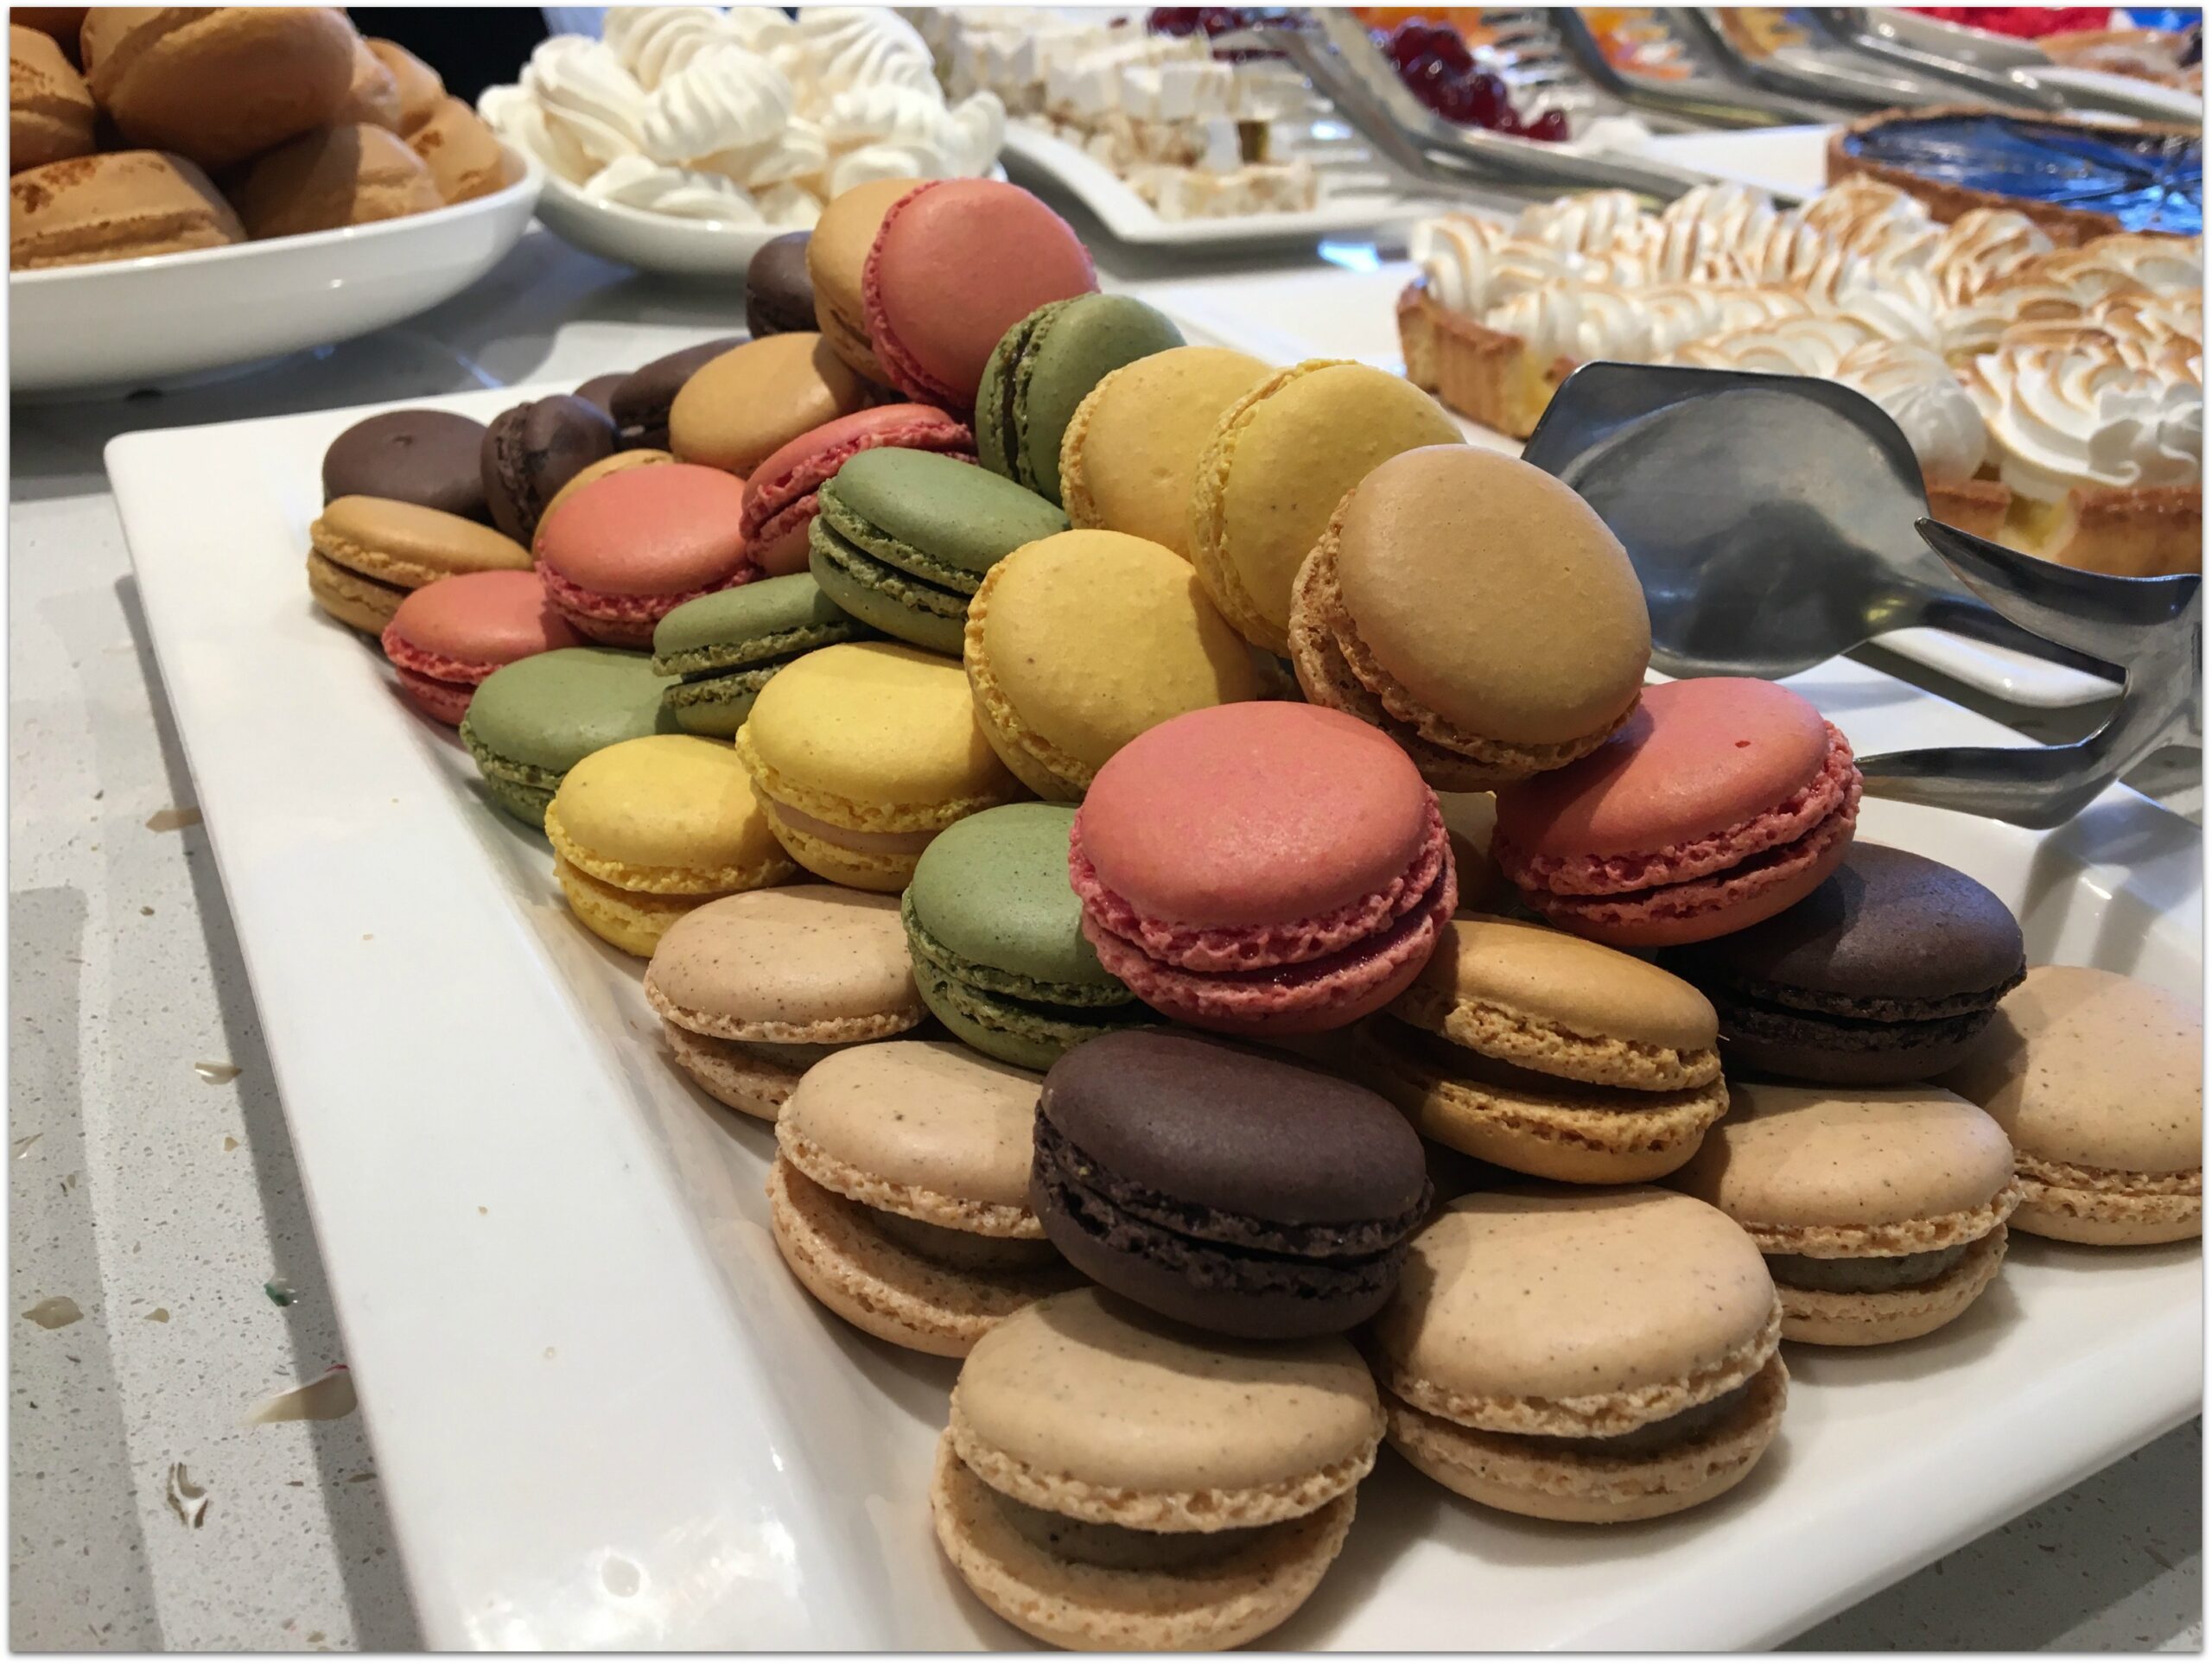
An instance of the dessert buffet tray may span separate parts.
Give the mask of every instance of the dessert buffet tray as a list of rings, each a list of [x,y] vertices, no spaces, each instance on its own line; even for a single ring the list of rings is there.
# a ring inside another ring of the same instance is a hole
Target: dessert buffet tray
[[[1102,162],[1048,132],[1018,120],[1007,126],[1001,150],[1001,162],[1012,180],[1048,196],[1071,197],[1095,215],[1111,236],[1124,244],[1201,251],[1300,243],[1410,221],[1435,207],[1381,188],[1379,176],[1333,178],[1332,166],[1323,166],[1323,192],[1314,209],[1178,220],[1165,219],[1134,188]]]
[[[1353,358],[1398,374],[1404,369],[1395,319],[1395,300],[1415,271],[1408,262],[1370,259],[1346,269],[1305,270],[1153,284],[1147,295],[1179,319],[1226,343],[1278,363],[1319,356]],[[2116,697],[2116,682],[2002,646],[1987,645],[1939,629],[1914,626],[1881,637],[1881,646],[1978,691],[2019,706],[2044,708],[2071,707]],[[1519,441],[1456,416],[1469,441],[1518,453]],[[1824,136],[1827,128],[1801,130]],[[1700,139],[1741,135],[1699,135]]]
[[[943,1566],[928,1522],[925,1481],[955,1365],[878,1346],[813,1305],[785,1273],[766,1227],[769,1129],[720,1110],[670,1064],[630,962],[573,924],[554,888],[547,846],[486,805],[465,752],[400,703],[376,652],[310,605],[302,568],[321,453],[357,410],[127,435],[106,453],[148,625],[237,924],[418,1611],[432,1647],[859,1648],[1021,1645]],[[1775,1642],[2094,1470],[2188,1416],[2199,1399],[2201,1262],[2196,1244],[2116,1254],[2024,1240],[1995,1292],[1936,1337],[1856,1356],[1792,1350],[1793,1399],[1779,1443],[1745,1485],[1711,1508],[1645,1525],[1592,1531],[1510,1519],[1459,1501],[1384,1454],[1341,1562],[1273,1645],[1347,1648],[1728,1648]],[[1868,801],[1862,827],[1970,871],[2020,910],[2033,956],[2087,961],[2190,990],[2201,977],[2201,861],[2196,829],[2117,787],[2072,825],[2046,835]],[[2002,740],[1993,724],[1840,661],[1796,681],[1863,748]],[[529,391],[491,391],[429,402],[485,419]]]
[[[10,384],[13,395],[90,395],[134,391],[350,339],[413,316],[462,291],[497,264],[527,228],[544,175],[537,162],[510,149],[518,181],[485,197],[404,218],[214,249],[11,274],[9,283]]]

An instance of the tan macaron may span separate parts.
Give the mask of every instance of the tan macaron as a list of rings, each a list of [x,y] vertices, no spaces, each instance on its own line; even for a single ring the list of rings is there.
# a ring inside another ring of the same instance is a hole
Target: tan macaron
[[[1766,1254],[1783,1304],[1785,1339],[1826,1345],[1876,1345],[1924,1335],[1958,1318],[1993,1281],[2005,1254],[2005,1223],[2020,1201],[2011,1145],[1993,1119],[1961,1097],[1933,1087],[1850,1089],[1738,1082],[1729,1113],[1669,1184],[1720,1209],[1744,1228]]]
[[[311,525],[308,568],[311,594],[327,613],[359,631],[378,635],[407,593],[441,578],[462,573],[531,568],[530,551],[491,528],[453,514],[397,500],[353,495],[332,499]]]
[[[1028,1204],[1027,1191],[1039,1077],[981,1057],[954,1042],[896,1041],[842,1049],[810,1068],[791,1091],[777,1121],[778,1157],[768,1178],[772,1232],[785,1261],[814,1298],[855,1327],[893,1344],[938,1356],[964,1356],[995,1324],[1031,1301],[1080,1282],[1052,1247]]]
[[[1382,462],[1346,495],[1297,575],[1291,604],[1290,655],[1307,697],[1374,723],[1403,744],[1432,786],[1449,791],[1485,790],[1568,763],[1597,747],[1637,707],[1650,651],[1649,622],[1641,585],[1619,542],[1570,487],[1519,460],[1474,446],[1446,445],[1409,450]]]
[[[1645,1187],[1583,1192],[1535,1187],[1460,1197],[1416,1236],[1396,1294],[1372,1324],[1370,1344],[1396,1450],[1423,1471],[1460,1495],[1510,1512],[1553,1520],[1605,1523],[1654,1518],[1707,1502],[1742,1481],[1773,1439],[1786,1400],[1787,1373],[1778,1353],[1783,1314],[1758,1248],[1721,1212],[1688,1197]]]
[[[2013,1141],[2024,1195],[2012,1223],[2030,1234],[2075,1242],[2130,1246],[2195,1238],[2202,1234],[2202,1030],[2201,1013],[2189,1002],[2153,986],[2113,973],[2077,966],[2039,966],[2002,1002],[1993,1026],[1972,1058],[1942,1078],[1942,1083],[1984,1107]]]
[[[442,206],[439,192],[421,159],[396,134],[381,126],[359,124],[319,130],[275,149],[254,161],[233,194],[233,201],[251,238],[259,238],[302,234],[425,213]]]
[[[10,181],[10,270],[19,271],[189,251],[238,244],[245,235],[238,216],[197,166],[181,158],[143,149],[81,156],[12,175]]]
[[[1191,559],[1189,508],[1198,464],[1227,410],[1272,372],[1265,362],[1230,348],[1183,346],[1137,360],[1109,373],[1079,403],[1063,435],[1059,467],[1065,505],[1074,527],[1105,529],[1144,537]]]
[[[890,386],[890,377],[874,353],[867,326],[864,296],[864,270],[886,213],[918,183],[911,178],[893,178],[863,181],[835,196],[826,204],[809,238],[806,255],[818,329],[837,357],[859,375],[879,386]]]
[[[12,174],[93,151],[98,111],[87,86],[50,35],[10,23],[10,167]]]
[[[772,1121],[805,1070],[826,1054],[817,1049],[888,1038],[915,1027],[926,1014],[912,974],[897,899],[817,883],[753,891],[699,907],[670,926],[652,954],[643,986],[677,1060],[713,1097],[742,1113]]]
[[[1539,925],[1497,918],[1461,916],[1413,985],[1363,1031],[1357,1043],[1382,1089],[1408,1112],[1426,1137],[1513,1171],[1578,1184],[1619,1184],[1649,1180],[1680,1167],[1727,1107],[1713,1007],[1695,988],[1642,959]]]
[[[748,341],[709,361],[687,378],[669,408],[670,448],[680,460],[720,468],[743,478],[788,442],[816,428],[867,406],[871,395],[858,376],[819,333],[789,332]]]
[[[1168,1650],[1228,1649],[1268,1633],[1300,1607],[1335,1559],[1352,1521],[1355,1488],[1372,1467],[1382,1426],[1373,1381],[1356,1352],[1342,1338],[1274,1343],[1229,1342],[1166,1323],[1092,1288],[1034,1303],[995,1326],[972,1350],[956,1384],[930,1499],[938,1541],[955,1567],[984,1604],[1033,1638],[1074,1649]]]

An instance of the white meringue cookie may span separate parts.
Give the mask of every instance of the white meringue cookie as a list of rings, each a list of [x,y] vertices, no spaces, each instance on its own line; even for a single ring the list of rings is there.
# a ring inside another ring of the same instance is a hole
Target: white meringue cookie
[[[639,146],[649,158],[675,165],[732,150],[743,150],[767,143],[785,129],[792,117],[792,91],[782,73],[767,60],[730,40],[697,53],[652,93],[640,128]]]
[[[535,98],[550,130],[601,164],[638,153],[646,98],[645,92],[604,42],[579,36],[554,36],[538,45],[521,74],[520,86]]]
[[[1963,481],[1975,477],[1987,455],[1989,442],[1986,423],[1974,401],[1942,357],[1923,346],[1891,340],[1864,342],[1844,353],[1835,366],[1834,378],[1866,396],[1885,410],[1904,434],[1927,477],[1938,481]]]
[[[551,174],[571,184],[581,185],[602,166],[564,130],[557,131],[547,122],[544,111],[535,97],[518,86],[493,86],[480,93],[477,110],[485,121],[508,143],[534,156]]]
[[[644,89],[650,93],[671,76],[683,70],[704,47],[736,41],[720,11],[710,7],[640,5],[608,8],[602,29],[602,39]]]
[[[942,150],[931,144],[887,140],[860,146],[838,156],[830,164],[828,175],[828,194],[832,198],[857,185],[883,179],[934,179],[946,177]]]
[[[582,186],[586,195],[661,215],[736,225],[759,225],[764,219],[747,194],[732,181],[721,176],[658,165],[643,156],[632,156],[610,163]]]
[[[756,195],[754,203],[766,221],[781,230],[810,230],[819,219],[823,205],[820,198],[795,182],[786,181],[771,186]]]
[[[738,5],[728,7],[723,14],[724,26],[741,43],[765,54],[797,40],[799,33],[789,15],[779,7],[766,5]]]
[[[795,22],[796,40],[791,46],[776,48],[779,61],[788,52],[804,67],[791,76],[795,84],[807,84],[819,99],[856,87],[893,84],[932,92],[937,86],[934,65],[929,48],[912,25],[890,9],[861,7],[804,7]]]
[[[829,148],[820,130],[810,121],[795,117],[777,135],[764,143],[747,149],[722,152],[698,159],[695,164],[700,169],[725,175],[750,189],[760,191],[782,182],[817,178],[827,169],[830,160]]]

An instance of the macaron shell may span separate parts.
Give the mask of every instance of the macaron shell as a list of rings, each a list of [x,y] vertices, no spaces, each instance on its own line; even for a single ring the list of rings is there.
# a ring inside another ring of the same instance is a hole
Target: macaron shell
[[[543,566],[582,587],[607,595],[660,597],[718,587],[747,566],[740,524],[745,494],[743,482],[714,468],[675,462],[658,468],[629,470],[606,476],[577,492],[542,524],[536,540],[536,555]]]
[[[804,573],[760,580],[694,600],[671,611],[655,628],[654,651],[669,673],[690,674],[712,667],[692,660],[699,655],[731,665],[753,663],[771,654],[806,650],[855,632],[853,620],[826,599],[811,576]]]
[[[852,642],[811,652],[779,673],[760,695],[737,745],[767,796],[817,818],[870,832],[899,833],[936,829],[967,813],[1020,796],[1019,785],[1002,766],[977,726],[965,676],[956,664],[902,645]]]
[[[1287,652],[1291,591],[1299,567],[1318,542],[1343,497],[1378,463],[1404,450],[1459,442],[1459,429],[1433,398],[1398,376],[1350,361],[1313,360],[1281,372],[1249,393],[1224,416],[1198,469],[1191,512],[1193,562],[1222,611],[1252,642],[1280,656]]]
[[[910,403],[871,407],[836,419],[798,436],[762,461],[747,478],[744,514],[748,536],[756,536],[766,522],[814,492],[859,451],[882,447],[972,454],[976,437],[968,426],[937,407]]]
[[[886,212],[913,188],[914,181],[907,177],[868,181],[837,194],[826,204],[808,242],[805,264],[811,282],[817,327],[839,357],[871,384],[888,387],[892,380],[869,344],[864,289],[864,270]]]
[[[1017,548],[1069,530],[1065,515],[1046,499],[1008,480],[950,456],[903,449],[880,449],[853,456],[823,487],[824,511],[876,558],[939,584],[958,581],[969,594],[992,566]]]
[[[1450,746],[1454,732],[1518,746],[1564,746],[1607,733],[1637,700],[1650,652],[1650,628],[1641,583],[1618,540],[1573,488],[1515,457],[1456,443],[1414,449],[1381,461],[1351,492],[1338,511],[1335,541],[1338,581],[1356,641],[1405,699],[1409,708],[1442,720],[1427,737]]]
[[[1984,1107],[2026,1158],[2111,1172],[2169,1175],[2201,1169],[2202,1157],[2202,1028],[2201,1014],[2187,1000],[2148,983],[2088,967],[2047,965],[2031,968],[2023,984],[2006,997],[1979,1052],[1941,1083]]]
[[[571,911],[585,928],[619,949],[638,958],[649,959],[666,930],[706,899],[702,894],[660,892],[623,888],[586,873],[561,855],[556,846],[554,876]],[[550,836],[550,807],[549,803],[547,824]]]
[[[654,674],[645,656],[603,647],[557,649],[501,668],[480,684],[471,707],[469,727],[473,741],[503,759],[556,775],[593,753],[622,741],[660,732],[662,696],[671,680]]]
[[[1079,838],[1100,881],[1144,915],[1197,926],[1263,926],[1330,912],[1373,895],[1402,878],[1423,848],[1434,800],[1402,752],[1375,730],[1337,712],[1264,701],[1224,705],[1175,717],[1133,740],[1101,768],[1079,815]]]
[[[669,410],[670,448],[681,460],[721,469],[744,478],[791,440],[869,403],[871,396],[859,375],[817,333],[793,332],[747,342],[710,360],[687,379]]]
[[[645,981],[647,998],[664,1016],[686,1028],[724,1038],[789,1044],[880,1038],[908,1030],[923,1019],[895,900],[817,883],[754,891],[713,902],[693,911],[664,938]]]
[[[1006,331],[1045,302],[1095,291],[1097,281],[1090,253],[1066,222],[1026,190],[989,179],[925,181],[892,205],[885,214],[862,274],[869,344],[894,384],[911,397],[958,410],[972,410],[987,362]]]
[[[337,566],[404,589],[419,587],[439,578],[467,572],[528,569],[531,554],[522,544],[481,524],[443,511],[393,499],[353,496],[332,499],[309,526],[313,550]]]
[[[944,1226],[990,1235],[1035,1236],[1039,1232],[1027,1204],[1031,1145],[1039,1077],[978,1057],[962,1046],[942,1041],[894,1041],[849,1049],[814,1066],[788,1102],[778,1133],[779,1148],[812,1177],[853,1200]]]
[[[578,491],[601,478],[635,468],[671,463],[677,459],[664,449],[640,448],[615,452],[582,468],[557,491],[548,503],[537,532],[533,534],[533,547],[556,511]]]
[[[946,829],[921,855],[906,901],[913,918],[937,947],[1006,994],[1039,999],[1040,982],[1082,1004],[1112,1007],[1129,1000],[1128,990],[1106,972],[1081,930],[1081,904],[1068,881],[1067,849],[1074,814],[1068,807],[1043,803],[1008,803],[970,816]]]
[[[432,410],[402,410],[368,417],[346,429],[326,451],[321,469],[325,502],[350,494],[404,500],[479,521],[489,518],[479,464],[485,425],[457,413]]]
[[[1182,346],[1117,368],[1096,384],[1071,416],[1063,436],[1059,467],[1064,502],[1076,527],[1113,530],[1150,539],[1190,560],[1190,506],[1198,466],[1226,411],[1272,372],[1265,362],[1230,348]]]
[[[1774,1350],[1778,1318],[1774,1286],[1758,1248],[1725,1213],[1686,1196],[1643,1188],[1581,1192],[1533,1186],[1459,1197],[1416,1237],[1398,1292],[1372,1330],[1387,1386],[1433,1413],[1497,1431],[1592,1437],[1631,1431],[1718,1396],[1752,1378]]]
[[[1237,1343],[1172,1325],[1091,1288],[1042,1301],[1001,1324],[976,1346],[953,1390],[950,1433],[961,1458],[995,1490],[1071,1517],[1141,1528],[1226,1528],[1268,1524],[1307,1513],[1351,1489],[1370,1468],[1381,1429],[1373,1381],[1355,1350],[1339,1337],[1276,1343]]]
[[[1641,959],[1541,926],[1503,918],[1460,917],[1451,922],[1448,937],[1394,1008],[1405,1019],[1485,1056],[1530,1070],[1605,1084],[1662,1091],[1704,1083],[1719,1075],[1718,1020],[1712,1004],[1689,983]]]
[[[406,587],[379,582],[336,563],[311,549],[306,561],[310,596],[322,611],[341,624],[370,636],[379,636],[408,593]]]
[[[662,1035],[672,1058],[708,1095],[727,1107],[760,1120],[774,1121],[807,1068],[822,1055],[836,1051],[833,1045],[751,1044],[699,1034],[664,1020]]]
[[[677,894],[723,892],[779,881],[792,874],[753,794],[750,778],[728,746],[687,734],[658,734],[622,742],[591,754],[568,771],[547,814],[547,831],[557,854],[588,875],[622,888]]]
[[[1060,460],[1065,435],[1080,403],[1107,374],[1125,365],[1185,345],[1180,330],[1157,309],[1128,295],[1092,294],[1049,304],[1007,333],[986,372],[977,415],[998,454],[986,463],[1056,503],[1063,502]],[[995,383],[994,369],[1013,384]],[[1010,355],[1008,343],[1022,343]]]
[[[554,649],[579,646],[579,638],[550,603],[535,573],[496,570],[442,579],[410,594],[396,612],[388,630],[416,652],[474,667],[488,675],[488,669]]]
[[[1669,1184],[1719,1208],[1745,1228],[1766,1251],[1783,1253],[1907,1253],[1942,1248],[1984,1235],[2014,1206],[2012,1149],[1998,1122],[1967,1101],[1938,1088],[1923,1086],[1853,1090],[1738,1081],[1732,1085],[1732,1109]]]
[[[1027,544],[994,567],[969,607],[963,658],[991,735],[1010,766],[1035,789],[1054,797],[1077,797],[1114,753],[1141,734],[1188,711],[1261,697],[1265,689],[1247,644],[1216,611],[1187,563],[1159,545],[1116,532],[1071,530]]]

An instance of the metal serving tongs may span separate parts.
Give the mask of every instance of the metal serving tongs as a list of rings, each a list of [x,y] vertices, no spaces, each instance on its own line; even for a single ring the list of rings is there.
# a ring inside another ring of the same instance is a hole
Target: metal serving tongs
[[[2121,87],[2069,83],[2064,88],[2041,77],[2031,65],[2016,62],[2003,69],[1947,55],[1910,42],[1892,20],[1867,8],[1806,8],[1802,12],[1811,28],[1834,48],[1908,69],[1916,74],[1957,86],[1982,100],[1999,106],[2056,115],[2089,109],[2139,120],[2171,122],[2173,113],[2167,106]],[[2052,67],[2045,59],[2040,67]]]
[[[1813,378],[1601,362],[1580,368],[1558,390],[1522,454],[1580,492],[1620,538],[1641,578],[1651,618],[1655,664],[1669,674],[1789,676],[1898,628],[1929,625],[2124,678],[2115,714],[2098,734],[2076,745],[2039,748],[1955,747],[1863,759],[1869,791],[2044,828],[2068,820],[2129,767],[2191,730],[2200,620],[2197,577],[2127,580],[2071,570],[2017,554],[1929,519],[1919,465],[1902,434],[1879,407],[1842,384]]]
[[[1743,80],[1722,88],[1705,83],[1667,84],[1623,73],[1611,63],[1588,23],[1573,6],[1547,8],[1541,15],[1568,58],[1585,77],[1612,98],[1632,107],[1704,127],[1741,128],[1789,124],[1819,124],[1836,119],[1838,106]]]
[[[1832,63],[1808,57],[1787,60],[1779,54],[1758,54],[1743,50],[1731,36],[1717,8],[1680,8],[1673,20],[1728,79],[1786,96],[1804,97],[1855,111],[1922,105],[1942,101],[1923,79],[1852,66],[1847,58]]]
[[[1216,36],[1216,47],[1254,48],[1288,58],[1385,162],[1419,181],[1548,194],[1573,189],[1625,188],[1662,203],[1709,181],[1705,175],[1664,162],[1611,153],[1581,154],[1449,124],[1419,104],[1362,23],[1349,11],[1315,10],[1308,13],[1309,27],[1264,25]]]

